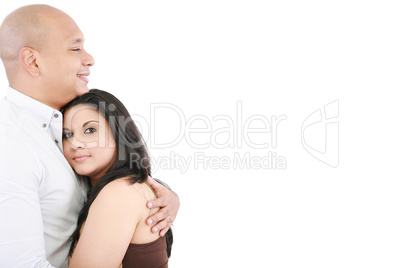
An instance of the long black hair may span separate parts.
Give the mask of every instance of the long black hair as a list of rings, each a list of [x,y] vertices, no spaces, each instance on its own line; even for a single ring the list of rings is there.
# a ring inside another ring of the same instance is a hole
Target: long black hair
[[[105,91],[92,88],[89,92],[73,100],[60,110],[63,114],[70,108],[80,104],[88,104],[96,108],[99,112],[107,121],[112,132],[117,148],[117,153],[113,164],[88,192],[87,200],[79,214],[77,226],[70,238],[72,243],[69,252],[69,256],[71,256],[80,236],[81,229],[88,216],[89,209],[95,199],[100,192],[108,183],[120,178],[129,176],[131,183],[143,183],[151,173],[150,158],[144,141],[141,134],[126,108],[115,96]],[[166,233],[168,252],[168,256],[170,256],[171,245],[173,240],[171,229]],[[81,175],[81,179],[86,179],[89,183],[89,178]]]

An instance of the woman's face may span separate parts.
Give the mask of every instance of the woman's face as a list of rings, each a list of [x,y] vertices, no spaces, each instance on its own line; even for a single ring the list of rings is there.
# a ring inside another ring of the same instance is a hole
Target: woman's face
[[[63,147],[64,155],[71,166],[80,175],[90,176],[89,177],[93,186],[99,178],[112,166],[116,156],[116,144],[107,120],[99,113],[97,109],[90,105],[84,104],[80,104],[69,109],[64,113],[63,132]]]

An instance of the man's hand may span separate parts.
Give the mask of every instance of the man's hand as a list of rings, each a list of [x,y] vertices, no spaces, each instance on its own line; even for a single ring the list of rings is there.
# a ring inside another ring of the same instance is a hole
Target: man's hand
[[[177,215],[180,205],[179,198],[177,194],[161,185],[152,178],[148,177],[147,181],[152,187],[156,193],[158,197],[156,200],[147,202],[147,208],[151,208],[160,207],[159,211],[152,215],[147,219],[147,225],[154,225],[151,229],[153,233],[160,231],[159,234],[160,236],[164,236],[171,226]]]

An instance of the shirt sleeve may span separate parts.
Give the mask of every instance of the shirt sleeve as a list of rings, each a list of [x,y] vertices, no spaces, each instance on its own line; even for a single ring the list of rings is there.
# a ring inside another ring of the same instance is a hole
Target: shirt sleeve
[[[25,144],[17,139],[6,135],[0,135],[0,267],[53,267],[46,259],[43,224],[40,204],[39,189],[42,175],[39,163],[33,153],[29,149],[29,145]]]
[[[156,178],[154,178],[155,180],[156,181],[162,185],[166,188],[170,190],[172,190],[169,186],[169,185],[160,180]]]

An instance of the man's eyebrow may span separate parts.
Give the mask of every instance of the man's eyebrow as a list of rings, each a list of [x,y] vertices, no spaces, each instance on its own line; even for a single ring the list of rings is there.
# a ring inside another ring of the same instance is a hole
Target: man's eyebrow
[[[61,130],[66,131],[70,131],[70,129],[68,128],[64,128]]]
[[[82,127],[84,127],[88,124],[92,122],[99,123],[99,121],[95,120],[91,120],[86,122],[85,122]]]
[[[71,39],[70,44],[74,45],[75,44],[82,43],[85,41],[81,38],[76,38],[72,40]]]

